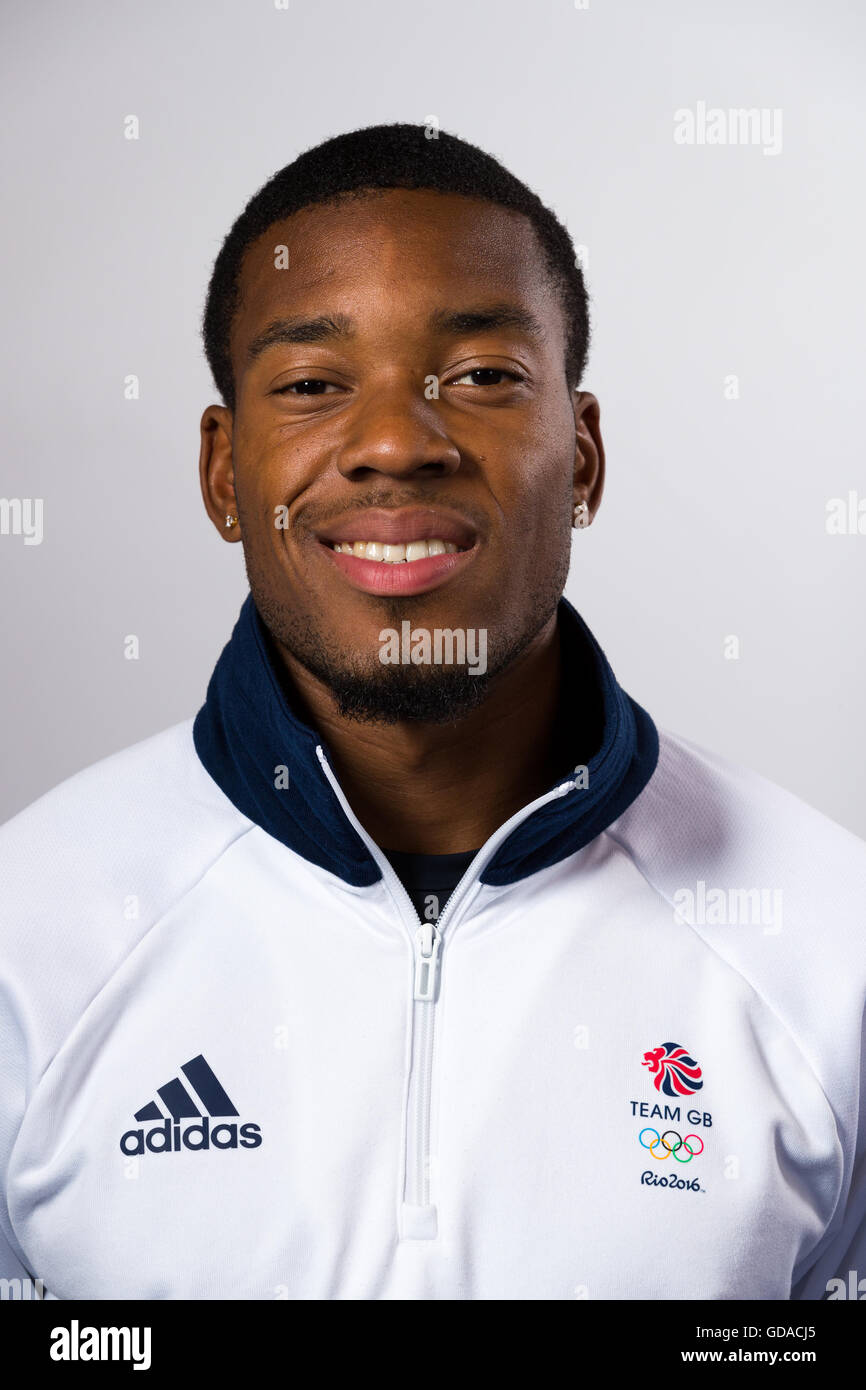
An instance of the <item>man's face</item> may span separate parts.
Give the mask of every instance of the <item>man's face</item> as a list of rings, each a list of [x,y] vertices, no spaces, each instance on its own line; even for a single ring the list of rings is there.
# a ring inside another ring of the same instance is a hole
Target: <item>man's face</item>
[[[235,415],[223,412],[224,444],[214,443],[211,515],[236,509],[253,597],[271,632],[289,655],[338,692],[346,685],[381,690],[395,717],[408,717],[410,707],[436,718],[422,692],[451,683],[452,702],[472,704],[472,686],[452,667],[382,665],[380,632],[409,620],[413,629],[485,629],[488,679],[524,651],[551,620],[568,571],[576,462],[586,475],[585,495],[593,511],[602,490],[596,401],[569,390],[565,375],[563,314],[533,228],[526,218],[485,201],[426,191],[393,190],[304,209],[270,228],[246,253],[231,346],[236,386]],[[587,463],[576,444],[582,438],[593,458]]]

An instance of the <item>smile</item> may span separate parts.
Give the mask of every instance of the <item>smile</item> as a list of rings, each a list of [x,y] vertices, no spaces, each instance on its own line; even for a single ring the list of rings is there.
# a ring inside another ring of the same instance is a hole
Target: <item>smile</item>
[[[480,550],[479,535],[465,517],[447,509],[417,506],[398,509],[372,509],[356,510],[318,533],[319,553],[338,569],[352,587],[365,593],[389,597],[419,594],[437,588],[457,575],[473,562]]]
[[[354,589],[374,595],[395,597],[419,594],[439,587],[472,562],[479,550],[476,545],[461,551],[454,542],[437,544],[434,537],[432,542],[393,543],[368,542],[338,543],[332,546],[319,542],[319,552],[335,566]],[[363,546],[365,551],[363,555],[356,552]],[[422,546],[427,554],[417,553]],[[373,550],[373,557],[368,553],[371,546]]]
[[[397,564],[412,563],[434,556],[459,553],[462,549],[453,542],[434,537],[429,539],[415,540],[404,543],[391,543],[372,540],[367,541],[359,540],[352,542],[336,542],[332,548],[336,552],[387,564]]]

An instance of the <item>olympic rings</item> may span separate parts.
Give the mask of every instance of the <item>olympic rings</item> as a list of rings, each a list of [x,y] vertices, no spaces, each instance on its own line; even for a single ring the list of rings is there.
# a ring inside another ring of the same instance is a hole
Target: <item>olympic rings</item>
[[[640,1131],[639,1140],[642,1147],[649,1150],[653,1158],[659,1161],[665,1161],[671,1154],[679,1163],[689,1163],[693,1157],[698,1156],[703,1152],[704,1144],[700,1136],[694,1133],[686,1135],[684,1140],[675,1130],[669,1130],[660,1135],[654,1128],[648,1127]],[[655,1134],[655,1140],[648,1144],[644,1142],[643,1135],[649,1132]],[[687,1142],[692,1138],[696,1139],[700,1145],[700,1149],[696,1150]],[[661,1156],[654,1152],[658,1144],[662,1145],[665,1151]],[[688,1158],[680,1158],[678,1152],[684,1148],[688,1152]],[[675,1142],[673,1147],[667,1142],[668,1136],[674,1136]]]

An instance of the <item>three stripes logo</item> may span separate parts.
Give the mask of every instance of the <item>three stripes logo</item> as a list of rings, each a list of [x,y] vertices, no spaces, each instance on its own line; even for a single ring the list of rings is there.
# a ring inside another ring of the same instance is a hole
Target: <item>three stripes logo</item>
[[[183,1147],[190,1150],[256,1148],[262,1143],[260,1125],[251,1123],[237,1124],[230,1117],[239,1118],[239,1113],[205,1058],[200,1054],[180,1067],[186,1082],[176,1077],[157,1089],[157,1094],[168,1116],[153,1099],[133,1114],[141,1125],[157,1122],[147,1132],[142,1128],[128,1130],[120,1139],[120,1150],[128,1156],[165,1152],[179,1152]],[[181,1122],[189,1119],[195,1121],[181,1130]],[[212,1126],[211,1120],[225,1121]]]

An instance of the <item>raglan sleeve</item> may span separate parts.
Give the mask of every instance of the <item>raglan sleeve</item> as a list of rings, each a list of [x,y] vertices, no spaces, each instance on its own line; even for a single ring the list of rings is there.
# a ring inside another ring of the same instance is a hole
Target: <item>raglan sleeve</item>
[[[24,1114],[26,1089],[26,1046],[8,970],[0,956],[0,1280],[25,1280],[34,1273],[28,1270],[25,1257],[17,1242],[9,1211],[8,1175],[11,1155]],[[1,1284],[3,1296],[8,1296],[9,1284]]]
[[[866,1299],[866,1017],[864,1017],[859,1052],[859,1075],[854,1076],[858,1101],[856,1139],[851,1147],[846,1178],[833,1216],[820,1243],[793,1272],[791,1300],[813,1300]]]

